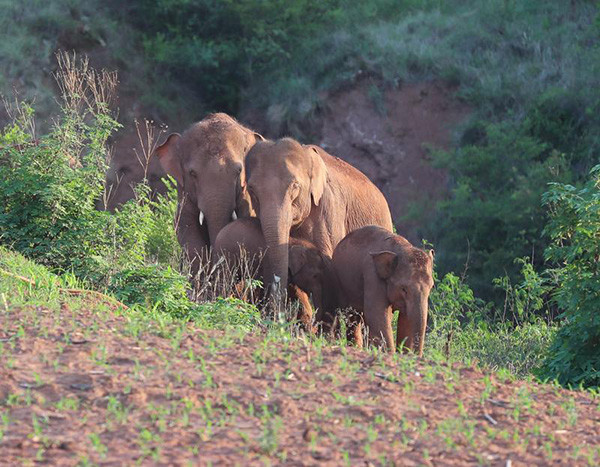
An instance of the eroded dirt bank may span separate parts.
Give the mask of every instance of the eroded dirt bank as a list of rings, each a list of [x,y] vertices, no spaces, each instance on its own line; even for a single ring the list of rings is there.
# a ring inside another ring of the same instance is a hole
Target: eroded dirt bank
[[[452,132],[469,114],[468,107],[452,96],[457,90],[441,83],[405,84],[395,89],[380,89],[367,79],[353,86],[343,89],[329,98],[322,119],[322,134],[320,143],[325,149],[359,168],[381,189],[388,200],[398,232],[408,237],[413,241],[421,241],[414,235],[419,222],[402,220],[409,212],[409,206],[416,205],[420,211],[433,210],[435,203],[447,190],[445,173],[433,167],[428,160],[428,147],[447,148],[451,142]]]

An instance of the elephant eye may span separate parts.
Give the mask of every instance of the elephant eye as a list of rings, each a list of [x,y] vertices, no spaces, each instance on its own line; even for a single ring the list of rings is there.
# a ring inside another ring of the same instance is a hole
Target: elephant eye
[[[189,172],[190,176],[194,178],[198,177],[197,176],[196,172],[194,171],[196,170],[191,169]]]
[[[300,186],[299,182],[295,181],[294,180],[291,184],[290,189],[290,193],[294,199],[298,195],[300,190]]]

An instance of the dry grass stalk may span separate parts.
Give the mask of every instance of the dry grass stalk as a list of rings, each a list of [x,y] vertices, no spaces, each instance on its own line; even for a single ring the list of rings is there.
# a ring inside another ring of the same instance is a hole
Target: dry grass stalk
[[[33,113],[28,106],[21,101],[18,100],[18,96],[16,94],[12,102],[3,97],[2,102],[9,119],[30,136],[32,141],[36,141],[36,126]]]
[[[240,252],[237,258],[231,259],[221,255],[214,261],[216,255],[206,249],[201,253],[199,270],[194,279],[194,300],[200,302],[209,302],[221,297],[234,297],[258,305],[260,298],[260,287],[256,279],[258,275],[263,256],[253,257],[240,245]]]
[[[160,138],[165,131],[162,127],[158,129],[154,126],[154,122],[144,119],[143,125],[137,120],[135,120],[135,124],[136,130],[140,144],[141,152],[134,148],[134,152],[138,161],[144,170],[144,180],[147,180],[148,171],[151,158],[155,151]]]
[[[89,66],[89,59],[85,56],[79,57],[74,53],[59,51],[56,55],[59,70],[53,75],[60,90],[63,107],[75,114],[83,116],[89,113],[93,115],[107,111],[114,102],[118,83],[117,73],[113,71],[102,70],[98,71]]]

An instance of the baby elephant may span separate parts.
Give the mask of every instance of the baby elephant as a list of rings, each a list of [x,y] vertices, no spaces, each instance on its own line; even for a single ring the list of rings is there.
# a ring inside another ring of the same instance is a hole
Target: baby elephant
[[[310,330],[312,325],[312,308],[307,296],[312,296],[313,303],[317,311],[317,321],[325,320],[335,315],[335,310],[338,305],[338,287],[331,259],[322,253],[311,243],[305,240],[289,237],[289,255],[288,274],[289,278],[288,295],[299,300],[301,304],[299,319]],[[240,245],[244,248],[250,261],[257,257],[259,262],[267,247],[262,232],[259,218],[241,218],[225,226],[218,234],[215,242],[214,249],[216,255],[225,255],[230,262],[236,262],[240,260]],[[257,278],[262,280],[262,264],[257,271]]]
[[[422,355],[427,320],[429,295],[433,285],[433,250],[425,251],[414,247],[403,237],[376,226],[366,226],[350,233],[338,244],[333,254],[333,264],[344,294],[344,306],[353,308],[363,317],[369,333],[369,341],[378,346],[384,343],[389,351],[395,351],[391,321],[394,310],[399,310],[397,337],[397,346],[404,342],[405,348]],[[360,318],[352,317],[350,327],[358,346],[362,346],[362,335],[360,331]]]

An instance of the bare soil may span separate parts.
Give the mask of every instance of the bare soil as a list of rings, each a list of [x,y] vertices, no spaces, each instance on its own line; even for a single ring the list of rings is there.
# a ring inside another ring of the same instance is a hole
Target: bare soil
[[[389,203],[397,230],[412,241],[418,241],[416,230],[419,225],[435,207],[435,203],[447,192],[447,180],[445,172],[432,166],[429,159],[429,149],[434,148],[448,148],[452,141],[452,132],[471,112],[467,105],[453,97],[457,89],[440,82],[407,83],[395,88],[383,87],[376,81],[367,78],[338,91],[326,100],[326,106],[321,119],[321,146],[329,152],[345,160],[361,170],[381,189]],[[418,211],[416,217],[406,219],[412,205]]]
[[[511,380],[470,367],[423,361],[407,356],[370,353],[346,347],[320,346],[307,340],[233,331],[206,331],[187,324],[167,325],[89,305],[75,311],[65,303],[57,311],[43,308],[11,308],[0,311],[0,465],[40,462],[56,465],[96,464],[105,465],[182,465],[189,461],[194,465],[345,465],[510,465],[597,465],[600,460],[600,404],[590,393],[569,391],[550,385]]]

